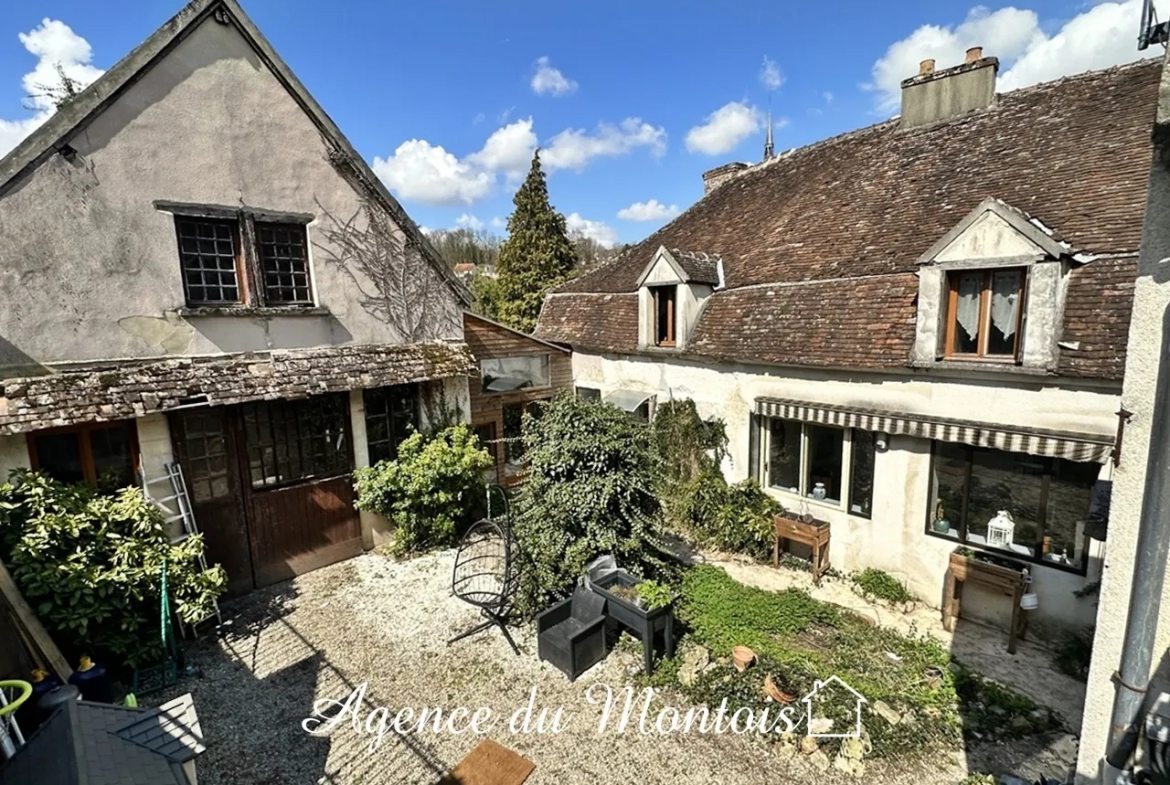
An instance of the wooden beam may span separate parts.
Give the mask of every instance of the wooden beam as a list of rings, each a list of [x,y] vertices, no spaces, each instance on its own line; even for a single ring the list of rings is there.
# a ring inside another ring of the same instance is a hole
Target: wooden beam
[[[0,559],[0,592],[15,614],[16,623],[26,631],[43,658],[48,661],[62,683],[66,683],[73,672],[67,661],[32,610],[24,598],[4,563]]]

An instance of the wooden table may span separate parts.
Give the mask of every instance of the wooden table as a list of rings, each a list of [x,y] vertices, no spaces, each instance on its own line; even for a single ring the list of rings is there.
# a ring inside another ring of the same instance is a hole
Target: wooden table
[[[806,523],[778,514],[774,520],[773,567],[779,568],[779,555],[782,541],[797,542],[811,547],[812,572],[815,584],[819,585],[820,577],[829,568],[830,524],[824,521],[814,520]]]
[[[944,629],[953,631],[955,618],[959,618],[963,586],[969,581],[1011,597],[1012,610],[1009,634],[1008,653],[1015,654],[1017,639],[1025,638],[1027,617],[1019,606],[1027,584],[1027,569],[1014,569],[985,562],[956,553],[951,553],[949,562],[944,593],[943,619]]]

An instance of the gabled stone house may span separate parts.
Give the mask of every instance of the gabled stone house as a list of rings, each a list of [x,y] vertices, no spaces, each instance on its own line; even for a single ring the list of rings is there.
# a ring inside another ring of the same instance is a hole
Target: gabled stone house
[[[536,335],[573,346],[574,384],[613,398],[693,398],[702,415],[724,418],[730,438],[727,479],[754,478],[786,506],[831,522],[833,565],[846,571],[871,566],[891,572],[929,602],[940,603],[949,555],[960,545],[1008,556],[1029,567],[1039,599],[1036,620],[1060,627],[1092,624],[1095,606],[1073,593],[1098,577],[1106,545],[1105,528],[1089,514],[1107,496],[1119,426],[1120,393],[1151,152],[1150,133],[1158,87],[1158,63],[1146,61],[996,95],[997,62],[973,49],[966,64],[934,72],[932,62],[904,83],[900,117],[749,165],[726,165],[705,174],[705,195],[682,215],[617,258],[547,296]],[[1006,623],[1010,602],[969,589],[963,612]],[[1008,510],[1012,526],[991,526],[999,511]]]
[[[434,403],[467,412],[467,377],[476,367],[463,339],[462,312],[470,298],[430,244],[234,0],[195,0],[0,161],[0,474],[29,465],[67,480],[132,480],[135,470],[158,477],[165,461],[180,460],[212,558],[226,566],[233,591],[243,591],[355,554],[372,543],[374,519],[354,512],[351,469],[393,454],[397,443]]]

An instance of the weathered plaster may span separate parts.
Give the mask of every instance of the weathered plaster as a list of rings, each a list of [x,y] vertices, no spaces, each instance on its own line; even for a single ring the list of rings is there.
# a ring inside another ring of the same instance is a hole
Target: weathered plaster
[[[1125,430],[1123,459],[1114,476],[1109,527],[1109,546],[1099,598],[1096,632],[1077,762],[1077,782],[1100,781],[1100,763],[1106,751],[1112,708],[1116,690],[1111,678],[1119,667],[1131,591],[1139,521],[1143,503],[1152,419],[1170,414],[1154,410],[1155,390],[1160,361],[1170,349],[1162,340],[1162,326],[1170,305],[1170,188],[1170,64],[1163,68],[1155,138],[1156,149],[1148,182],[1147,202],[1127,349],[1122,405],[1134,415]],[[1164,663],[1170,646],[1170,581],[1165,581],[1159,598],[1161,613],[1153,653],[1154,664]],[[1170,689],[1165,680],[1156,680],[1157,689]]]
[[[12,435],[8,436],[0,436],[0,483],[6,481],[11,471],[15,469],[26,469],[31,468],[26,436],[22,435]]]
[[[808,369],[771,369],[741,365],[713,365],[627,356],[600,356],[574,352],[573,359],[575,383],[608,391],[619,388],[657,394],[659,401],[693,398],[701,417],[721,417],[726,424],[729,454],[723,468],[730,481],[747,477],[750,416],[756,398],[767,397],[810,401],[825,404],[889,410],[1010,425],[1110,435],[1116,426],[1117,394],[1064,387],[1039,380],[1006,380],[994,385],[977,385],[974,380],[928,380],[907,375],[846,373]],[[891,437],[888,450],[875,456],[874,513],[869,520],[847,514],[844,510],[811,501],[815,514],[833,523],[833,566],[847,571],[873,565],[901,577],[923,600],[936,605],[940,603],[947,560],[955,542],[926,535],[930,458],[930,443],[909,437]],[[1040,565],[1035,568],[1040,607],[1034,614],[1037,631],[1091,624],[1094,612],[1091,600],[1079,600],[1071,593],[1096,577],[1103,546],[1092,544],[1088,577]],[[973,586],[964,596],[964,613],[994,622],[1005,622],[1007,607],[1001,597],[987,596]],[[782,502],[795,507],[799,500],[787,494],[776,494]]]
[[[1022,346],[1020,367],[1041,372],[1055,370],[1059,356],[1058,340],[1063,319],[1069,267],[1056,253],[1063,250],[1053,239],[1040,235],[1040,230],[1025,221],[1023,215],[990,198],[960,222],[948,237],[944,237],[920,261],[915,343],[912,352],[912,364],[919,367],[934,366],[943,354],[946,331],[945,320],[948,294],[947,273],[957,269],[975,269],[1023,266],[1026,270]]]
[[[322,132],[233,25],[220,24],[208,17],[68,141],[77,152],[71,161],[57,153],[25,172],[0,195],[0,355],[0,362],[11,367],[113,358],[136,358],[342,344],[396,343],[402,340],[393,327],[363,308],[350,277],[332,262],[322,234],[325,211],[345,220],[358,212],[362,197],[334,167]],[[173,216],[154,207],[155,200],[192,204],[243,206],[318,216],[308,228],[317,301],[323,315],[258,320],[233,316],[182,317],[176,314],[185,306]],[[462,334],[458,298],[444,286],[435,286],[439,324],[431,338],[456,338]]]

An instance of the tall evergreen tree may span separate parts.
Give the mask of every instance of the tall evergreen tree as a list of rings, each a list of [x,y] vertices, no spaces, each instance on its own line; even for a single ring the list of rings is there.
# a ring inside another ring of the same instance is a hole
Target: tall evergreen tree
[[[535,327],[545,293],[568,278],[577,262],[577,251],[567,235],[565,218],[549,204],[546,179],[541,167],[538,149],[534,155],[530,171],[513,199],[515,209],[508,221],[508,237],[501,246],[497,262],[497,314],[502,323],[525,332],[531,332]]]

